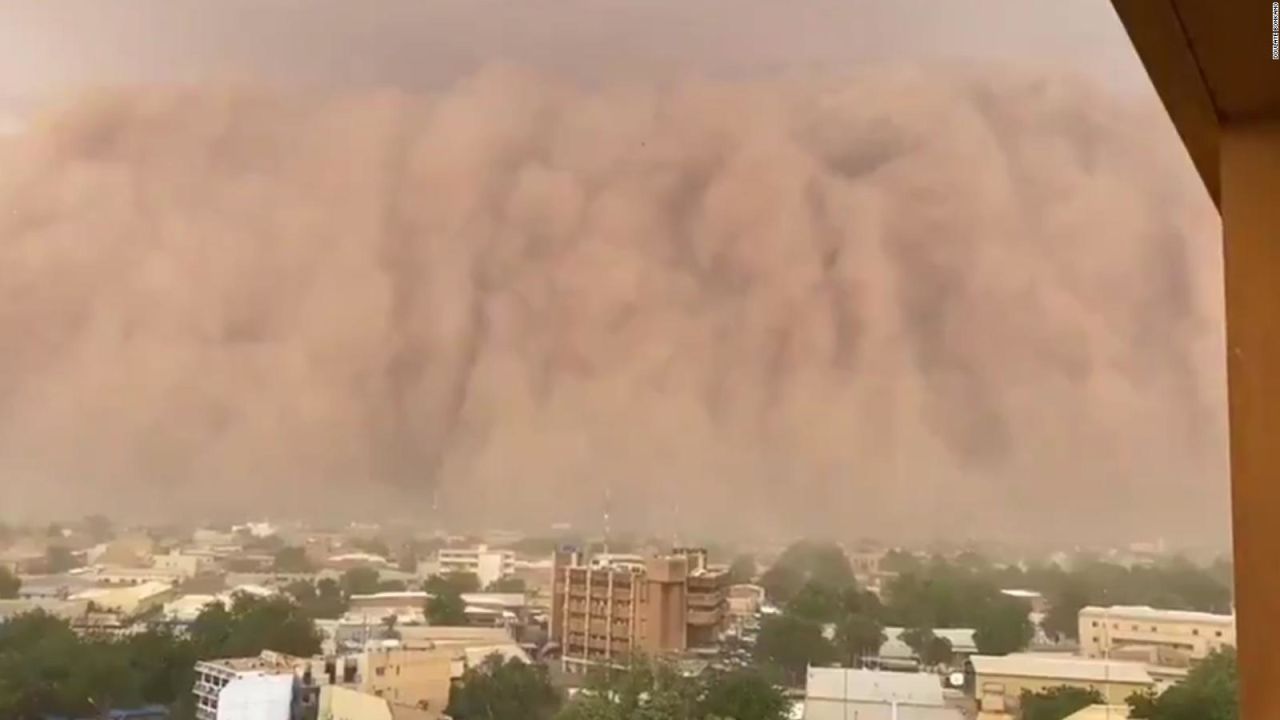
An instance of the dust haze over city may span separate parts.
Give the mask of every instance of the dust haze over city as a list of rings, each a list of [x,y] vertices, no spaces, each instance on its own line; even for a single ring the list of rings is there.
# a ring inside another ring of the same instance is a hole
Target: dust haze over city
[[[619,2],[386,2],[325,2],[6,3],[0,10],[0,462],[0,519],[22,521],[103,511],[124,518],[439,516],[455,527],[596,526],[604,506],[621,529],[746,537],[824,534],[839,537],[1171,540],[1224,545],[1228,526],[1220,247],[1216,215],[1107,3]]]

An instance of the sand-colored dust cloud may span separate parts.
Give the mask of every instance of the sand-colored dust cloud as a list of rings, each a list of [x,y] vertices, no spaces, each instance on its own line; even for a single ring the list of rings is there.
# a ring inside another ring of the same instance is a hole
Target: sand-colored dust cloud
[[[674,524],[746,532],[1041,534],[1223,531],[1226,521],[1220,258],[1214,213],[1158,106],[1114,96],[1071,77],[880,66],[841,76],[581,88],[510,67],[487,69],[436,95],[354,91],[302,98],[259,89],[125,89],[71,99],[0,142],[0,501],[10,514],[101,509],[138,515],[194,515],[222,510],[306,514],[362,507],[423,508],[434,492],[453,520],[511,524],[594,517],[610,484],[616,522],[660,531]]]

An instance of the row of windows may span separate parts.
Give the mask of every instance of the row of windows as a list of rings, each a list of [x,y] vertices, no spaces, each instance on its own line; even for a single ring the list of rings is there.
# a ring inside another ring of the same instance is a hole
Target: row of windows
[[[1200,636],[1200,628],[1192,628],[1191,634],[1194,636]],[[1223,638],[1223,630],[1214,631],[1215,637]],[[1091,623],[1092,628],[1097,628],[1103,626],[1096,620]],[[1134,623],[1131,627],[1131,631],[1140,631],[1140,626]],[[1158,626],[1152,625],[1149,632],[1160,632]],[[1120,623],[1113,623],[1112,627],[1116,630],[1120,629]]]

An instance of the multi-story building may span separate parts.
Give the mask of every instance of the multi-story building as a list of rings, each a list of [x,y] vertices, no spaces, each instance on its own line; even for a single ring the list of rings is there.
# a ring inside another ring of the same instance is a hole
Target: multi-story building
[[[1078,623],[1081,655],[1092,658],[1118,657],[1133,653],[1150,652],[1156,664],[1182,666],[1195,662],[1224,647],[1236,645],[1234,616],[1195,612],[1154,609],[1146,606],[1123,606],[1103,607],[1089,606],[1079,610]]]
[[[1047,654],[1013,654],[1005,656],[974,655],[966,664],[967,683],[971,684],[982,713],[979,717],[1018,717],[1020,700],[1024,692],[1037,693],[1055,688],[1066,687],[1095,691],[1108,703],[1120,705],[1134,693],[1145,694],[1155,691],[1156,683],[1141,663],[1093,659]]]
[[[295,664],[292,658],[268,652],[256,657],[201,661],[196,664],[193,691],[196,702],[196,720],[285,720],[292,717],[295,704]]]
[[[568,671],[580,671],[591,665],[623,665],[635,654],[655,655],[673,653],[715,645],[726,618],[728,578],[727,570],[708,568],[705,550],[679,549],[669,555],[647,559],[644,568],[594,565],[575,551],[560,552],[555,555],[550,635],[561,647],[563,667]]]
[[[444,548],[437,551],[437,571],[441,573],[470,573],[476,575],[482,588],[486,587],[497,580],[515,574],[515,551],[499,549],[490,549],[485,544],[471,548]]]

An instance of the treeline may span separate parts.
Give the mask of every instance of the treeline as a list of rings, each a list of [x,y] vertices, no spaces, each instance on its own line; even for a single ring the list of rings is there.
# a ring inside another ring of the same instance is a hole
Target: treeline
[[[191,692],[197,659],[250,656],[267,649],[307,657],[320,651],[320,637],[311,618],[297,605],[285,597],[259,598],[239,594],[229,608],[217,602],[204,610],[182,637],[159,627],[125,638],[79,637],[65,621],[36,610],[0,624],[0,717],[9,720],[37,720],[53,714],[74,717],[104,716],[109,709],[159,704],[171,707],[177,720],[194,718]]]
[[[789,546],[759,580],[769,599],[780,607],[783,614],[764,620],[756,646],[757,658],[782,669],[793,682],[801,680],[805,667],[836,662],[852,666],[876,652],[884,640],[883,627],[904,627],[903,637],[926,665],[945,665],[952,659],[948,644],[931,631],[943,628],[974,628],[976,649],[983,654],[1007,654],[1025,648],[1034,636],[1028,601],[1001,593],[1002,588],[1040,591],[1050,607],[1041,627],[1052,639],[1076,639],[1078,611],[1086,605],[1135,605],[1225,613],[1231,612],[1230,568],[1219,563],[1206,569],[1179,557],[1151,565],[1129,567],[1092,558],[1079,558],[1067,570],[1055,564],[999,565],[972,551],[951,557],[923,557],[895,550],[882,559],[881,570],[890,576],[878,596],[859,587],[848,557],[837,544],[802,541]],[[755,562],[741,558],[735,564],[743,575]]]
[[[687,677],[668,664],[637,659],[628,670],[601,671],[590,675],[586,684],[572,699],[566,699],[551,686],[546,667],[509,660],[505,662],[496,656],[467,671],[452,692],[447,714],[457,720],[785,720],[791,705],[777,686],[765,675],[752,669],[705,673],[696,677]]]

